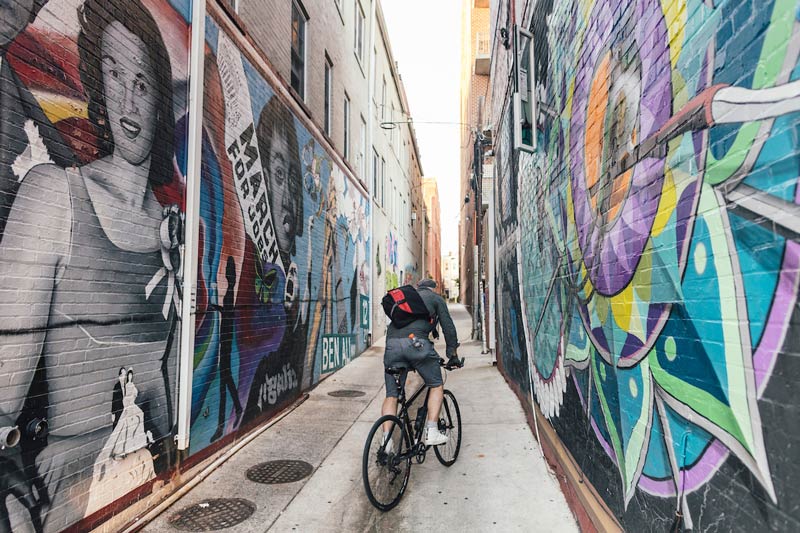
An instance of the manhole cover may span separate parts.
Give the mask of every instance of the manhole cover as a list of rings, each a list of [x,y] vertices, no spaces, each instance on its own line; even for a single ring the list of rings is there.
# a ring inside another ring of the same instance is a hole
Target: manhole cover
[[[310,475],[313,469],[312,465],[304,461],[292,460],[278,460],[258,464],[248,469],[245,476],[251,481],[264,484],[275,484],[290,483],[298,481]]]
[[[364,396],[366,394],[362,391],[357,390],[339,389],[341,390],[336,390],[328,393],[328,395],[335,397],[343,397],[348,398]]]
[[[250,517],[256,511],[256,505],[248,500],[236,498],[230,499],[209,499],[183,509],[170,516],[169,522],[172,527],[185,531],[211,531],[225,529],[241,523]]]

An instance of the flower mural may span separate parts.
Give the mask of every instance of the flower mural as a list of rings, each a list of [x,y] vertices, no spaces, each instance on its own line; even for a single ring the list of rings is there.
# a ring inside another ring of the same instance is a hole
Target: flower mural
[[[534,391],[544,415],[557,420],[570,381],[577,391],[594,435],[618,469],[626,507],[638,488],[655,496],[674,497],[692,526],[686,495],[706,485],[729,455],[741,461],[773,504],[777,499],[758,405],[785,340],[800,281],[798,166],[794,133],[800,102],[797,38],[796,2],[704,2],[688,0],[587,0],[557,4],[551,13],[534,11],[534,17],[545,17],[550,32],[536,34],[536,46],[547,50],[537,64],[540,151],[519,156],[519,253],[522,264],[520,286]],[[727,23],[736,9],[744,25],[733,35]]]

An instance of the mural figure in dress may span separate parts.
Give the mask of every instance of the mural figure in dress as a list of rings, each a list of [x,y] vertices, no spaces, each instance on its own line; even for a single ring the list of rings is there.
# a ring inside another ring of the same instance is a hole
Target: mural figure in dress
[[[111,493],[110,487],[98,487],[93,467],[103,449],[116,440],[112,427],[155,437],[154,457],[169,462],[174,411],[172,401],[175,382],[176,325],[180,290],[180,247],[182,226],[177,208],[163,208],[154,195],[153,187],[173,180],[174,125],[171,63],[156,22],[139,0],[87,0],[79,9],[80,34],[78,40],[80,77],[88,99],[88,117],[98,131],[100,158],[81,167],[65,169],[53,164],[35,166],[24,178],[10,212],[0,248],[0,295],[13,295],[17,305],[0,305],[5,340],[0,346],[0,362],[14,364],[15,381],[0,388],[0,426],[15,425],[38,365],[46,372],[49,433],[46,445],[35,460],[42,487],[35,499],[45,530],[59,530],[85,516],[95,493]],[[107,414],[114,411],[113,384],[118,378],[120,364],[129,369],[134,363],[142,379],[137,389],[128,371],[123,393],[123,409],[117,420]],[[153,457],[145,450],[135,455],[140,464],[125,464],[129,471],[142,470]],[[125,476],[115,476],[117,495],[136,487],[137,479],[126,481],[131,486],[119,486]],[[130,453],[132,446],[110,446],[115,452]]]
[[[110,457],[115,458],[124,458],[129,454],[141,449],[153,442],[152,433],[144,429],[144,413],[135,403],[139,392],[133,382],[134,371],[130,368],[127,372],[124,388],[123,407],[119,420],[107,442],[106,446],[110,448]]]

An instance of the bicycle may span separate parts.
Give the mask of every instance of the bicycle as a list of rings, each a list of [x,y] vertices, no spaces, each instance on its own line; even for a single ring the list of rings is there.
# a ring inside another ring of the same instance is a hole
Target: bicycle
[[[388,511],[398,504],[407,487],[413,458],[419,465],[424,462],[429,446],[424,445],[422,437],[427,416],[427,403],[430,389],[424,384],[407,400],[402,379],[402,373],[415,370],[390,366],[385,372],[393,376],[398,386],[398,415],[383,415],[375,422],[368,435],[364,450],[362,464],[362,476],[367,496],[373,506],[382,511]],[[461,443],[461,422],[460,411],[453,393],[446,388],[438,422],[438,429],[449,436],[447,443],[433,447],[436,456],[440,463],[447,467],[452,466],[457,459]],[[408,410],[425,390],[424,401],[417,411],[413,425]],[[449,371],[463,367],[463,359],[449,362],[440,359],[440,366]],[[384,442],[383,423],[390,423],[389,438]]]

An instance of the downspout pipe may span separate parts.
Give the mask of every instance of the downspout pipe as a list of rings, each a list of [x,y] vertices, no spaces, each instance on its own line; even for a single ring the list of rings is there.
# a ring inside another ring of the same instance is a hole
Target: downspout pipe
[[[190,57],[190,81],[188,107],[189,114],[187,171],[186,180],[186,198],[183,276],[184,284],[183,298],[181,304],[180,353],[178,372],[178,426],[175,438],[178,450],[187,450],[189,446],[190,422],[194,350],[194,320],[196,313],[198,247],[201,169],[204,70],[206,5],[205,0],[193,0]]]
[[[369,175],[374,168],[374,162],[370,163],[374,153],[373,130],[375,126],[374,115],[372,104],[375,98],[376,63],[375,50],[377,21],[376,10],[377,1],[372,1],[370,5],[370,39],[368,68],[369,70],[367,78],[368,82],[367,145],[365,150],[369,155],[365,154],[366,161],[364,167],[370,169]],[[369,213],[369,239],[370,245],[368,253],[368,262],[370,266],[369,301],[369,319],[368,334],[369,344],[374,343],[375,336],[373,330],[373,321],[374,298],[377,283],[376,266],[374,256],[376,248],[374,236],[375,196],[376,179],[373,179],[368,189]]]

